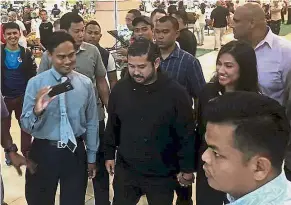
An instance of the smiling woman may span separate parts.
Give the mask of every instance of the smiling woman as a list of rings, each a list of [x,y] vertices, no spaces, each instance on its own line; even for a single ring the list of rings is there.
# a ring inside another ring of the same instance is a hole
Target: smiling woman
[[[199,150],[197,162],[199,162],[198,166],[197,181],[196,190],[197,188],[197,204],[202,204],[221,205],[225,199],[225,194],[213,189],[209,186],[202,167],[201,155],[206,150],[206,145],[204,137],[206,126],[206,122],[203,116],[204,114],[205,107],[211,99],[229,92],[238,91],[246,91],[259,93],[258,83],[257,64],[255,53],[252,47],[244,42],[236,41],[232,41],[222,47],[218,55],[216,63],[216,73],[212,81],[206,85],[199,95],[198,118],[198,129],[199,137],[196,150]],[[212,148],[213,152],[213,157],[221,158],[221,152],[214,148]],[[210,199],[209,195],[213,196]]]

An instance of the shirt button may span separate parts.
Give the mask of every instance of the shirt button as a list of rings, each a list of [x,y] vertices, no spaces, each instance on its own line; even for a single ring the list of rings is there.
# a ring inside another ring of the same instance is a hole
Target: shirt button
[[[143,121],[143,117],[141,117],[141,121]]]
[[[144,138],[144,142],[148,142],[148,139],[146,138]]]

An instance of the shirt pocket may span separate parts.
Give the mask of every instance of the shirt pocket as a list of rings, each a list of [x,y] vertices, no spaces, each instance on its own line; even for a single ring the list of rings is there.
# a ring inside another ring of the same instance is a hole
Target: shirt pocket
[[[267,89],[271,91],[275,91],[281,88],[282,86],[282,79],[280,69],[280,62],[278,61],[266,61],[263,66],[259,73],[259,82],[260,86],[264,89]]]

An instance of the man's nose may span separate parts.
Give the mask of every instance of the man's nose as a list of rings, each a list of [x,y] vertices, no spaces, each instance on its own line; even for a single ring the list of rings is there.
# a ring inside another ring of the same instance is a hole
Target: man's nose
[[[203,153],[201,158],[203,159],[201,160],[208,164],[212,163],[211,162],[211,157],[209,153],[209,149],[210,149],[209,147],[207,150],[206,149],[204,153]]]

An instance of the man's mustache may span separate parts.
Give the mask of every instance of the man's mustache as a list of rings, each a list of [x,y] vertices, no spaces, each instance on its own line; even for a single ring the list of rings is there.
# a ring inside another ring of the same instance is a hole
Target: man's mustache
[[[133,75],[134,78],[145,78],[143,76],[137,75]]]

